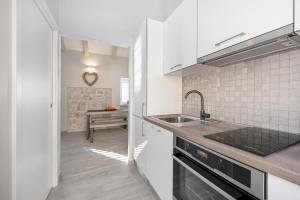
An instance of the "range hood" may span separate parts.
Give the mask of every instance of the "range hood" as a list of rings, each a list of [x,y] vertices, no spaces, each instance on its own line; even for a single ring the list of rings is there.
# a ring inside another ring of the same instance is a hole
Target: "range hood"
[[[198,64],[204,64],[221,67],[226,65],[233,64],[238,62],[245,61],[264,56],[274,53],[282,51],[293,48],[300,47],[300,36],[294,32],[294,26],[295,25],[291,24],[286,26],[264,34],[254,38],[232,46],[226,48],[203,57],[198,58]]]

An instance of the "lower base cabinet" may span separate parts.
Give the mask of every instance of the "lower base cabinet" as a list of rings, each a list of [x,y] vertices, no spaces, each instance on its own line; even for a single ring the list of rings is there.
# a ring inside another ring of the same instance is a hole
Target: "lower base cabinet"
[[[147,168],[146,166],[147,175],[146,176],[149,182],[158,195],[162,200],[172,200],[172,193],[173,171],[173,162],[172,158],[173,148],[173,133],[167,130],[161,128],[148,122],[144,122],[144,130],[147,137],[148,144],[147,147]]]
[[[173,161],[172,157],[173,151],[173,133],[149,122],[144,121],[136,117],[135,122],[135,137],[136,142],[135,147],[135,160],[140,171],[147,179],[161,200],[172,200],[173,174]],[[270,174],[267,174],[267,200],[300,200],[300,186]]]
[[[134,131],[135,139],[134,158],[138,169],[140,173],[144,176],[146,176],[147,172],[147,145],[148,141],[147,140],[147,136],[144,131],[143,128],[144,119],[137,117],[133,117],[134,121]]]
[[[299,200],[300,198],[300,186],[280,178],[272,175],[270,174],[268,174],[267,179],[268,179],[267,184],[267,190],[268,200]]]

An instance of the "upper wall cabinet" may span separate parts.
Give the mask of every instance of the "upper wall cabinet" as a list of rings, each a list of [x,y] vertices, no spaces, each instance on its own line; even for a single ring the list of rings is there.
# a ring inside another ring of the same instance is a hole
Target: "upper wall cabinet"
[[[166,74],[183,68],[189,66],[196,64],[197,60],[197,0],[184,0],[180,5],[167,19],[164,24],[164,52],[163,65],[164,73]]]
[[[295,30],[300,36],[300,0],[295,0],[295,9],[294,7],[295,15]]]
[[[198,0],[198,57],[201,57],[233,45],[247,40],[268,32],[293,23],[293,0],[273,0],[224,0],[226,1],[218,0]],[[298,2],[300,0],[294,0]]]

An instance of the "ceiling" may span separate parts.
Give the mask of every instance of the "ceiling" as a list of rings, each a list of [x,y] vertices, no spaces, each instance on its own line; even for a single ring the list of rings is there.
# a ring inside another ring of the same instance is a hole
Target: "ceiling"
[[[129,54],[129,49],[127,48],[116,46],[93,40],[83,40],[75,38],[67,37],[63,37],[62,40],[62,50],[66,51],[67,50],[79,51],[86,55],[91,54],[97,54],[111,56],[126,58],[128,58]]]
[[[59,3],[59,22],[61,31],[65,36],[69,36],[93,39],[106,42],[110,44],[127,47],[131,45],[133,36],[144,19],[147,17],[158,20],[163,21],[168,14],[174,10],[182,0],[87,0],[60,0]]]

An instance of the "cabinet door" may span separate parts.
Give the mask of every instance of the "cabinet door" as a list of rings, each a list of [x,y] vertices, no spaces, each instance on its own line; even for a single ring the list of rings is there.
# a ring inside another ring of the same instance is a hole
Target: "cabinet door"
[[[164,27],[164,73],[168,73],[193,65],[197,63],[197,0],[184,0],[179,6],[168,18],[165,23]]]
[[[134,101],[132,105],[134,105],[134,114],[141,117],[144,115],[144,112],[146,100],[146,79],[147,69],[146,71],[147,65],[147,49],[146,22],[144,22],[141,27],[139,32],[136,37],[134,44],[133,56],[134,84],[134,96],[133,101]]]
[[[293,0],[276,0],[276,3],[272,0],[228,0],[224,1],[218,0],[198,0],[198,58],[241,42],[287,25],[293,23]]]
[[[166,130],[152,124],[148,123],[146,129],[147,135],[149,139],[148,143],[149,143],[147,151],[147,177],[150,183],[156,192],[162,200],[171,200],[172,198],[173,167],[172,160],[173,140],[173,136],[172,132]]]
[[[300,0],[295,0],[295,6],[294,10],[295,14],[294,12],[295,18],[295,31],[298,32],[296,33],[300,35]]]
[[[142,119],[138,117],[133,117],[134,119],[134,133],[135,137],[134,138],[135,142],[134,157],[135,161],[140,172],[146,176],[147,172],[147,150],[147,145],[148,141],[147,140],[146,133],[143,128],[143,123],[144,123]]]
[[[193,65],[197,63],[197,26],[198,28],[197,19],[197,0],[184,0],[184,1],[181,5],[180,10],[181,8],[180,27],[180,40],[179,38],[180,45],[179,49],[180,51],[180,55],[182,67],[183,68]]]
[[[176,70],[180,68],[182,64],[180,60],[180,42],[179,44],[180,37],[180,14],[181,11],[178,7],[167,19],[164,24],[164,40],[163,65],[164,73],[168,73],[172,71]]]
[[[300,198],[300,186],[287,181],[275,176],[268,174],[267,179],[268,177],[268,181],[267,188],[268,200],[285,200],[283,199],[290,200],[299,200]]]

